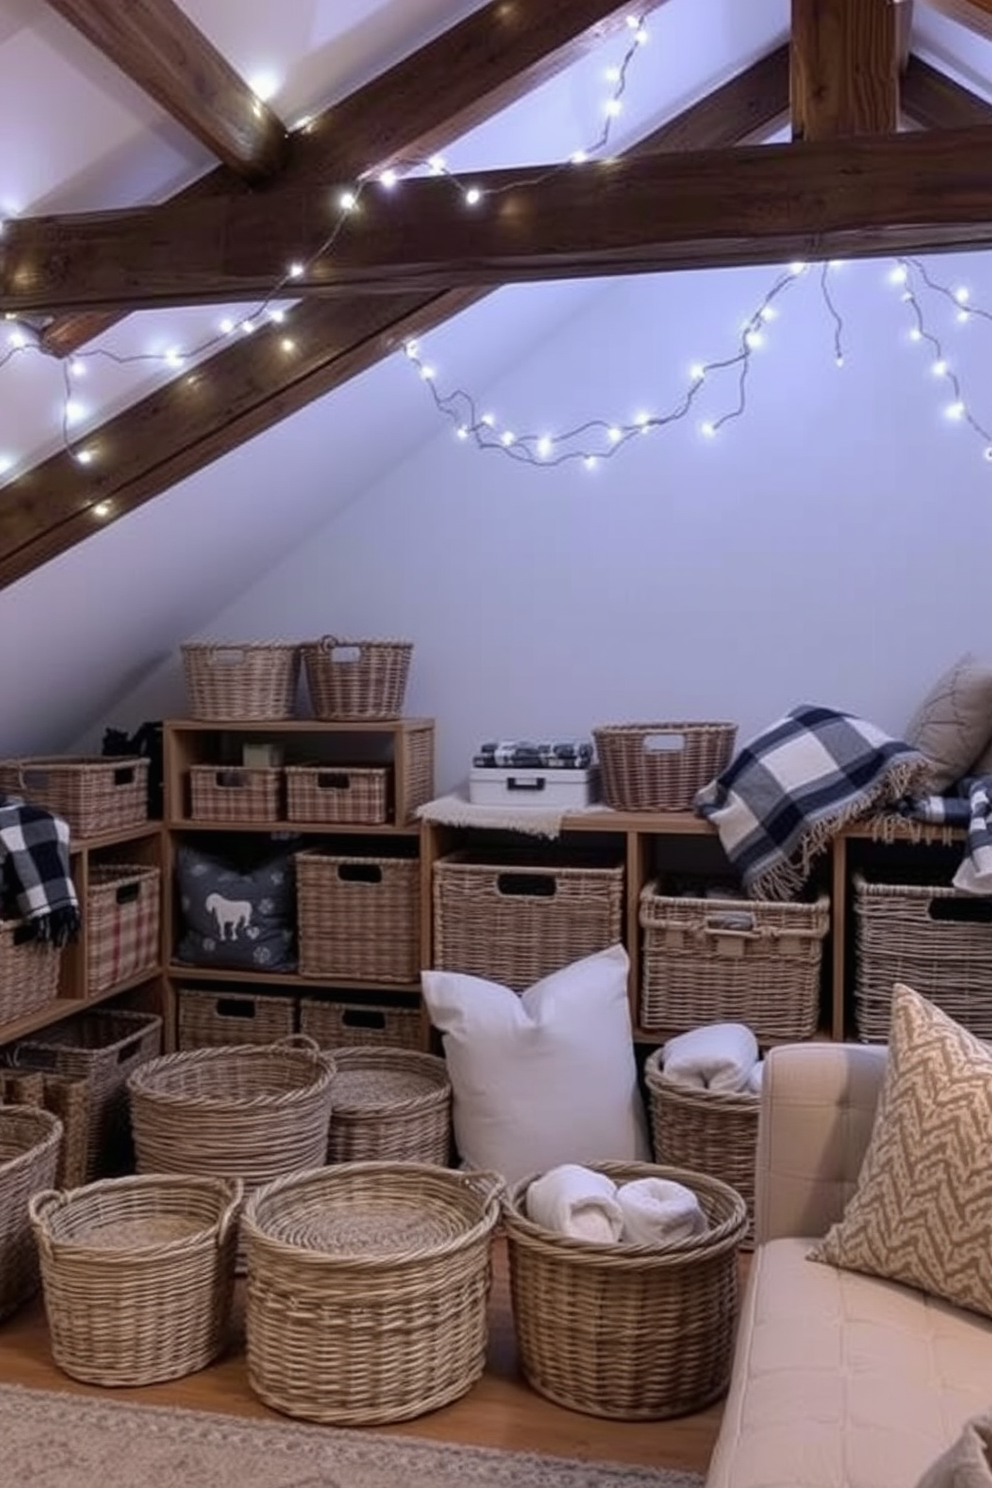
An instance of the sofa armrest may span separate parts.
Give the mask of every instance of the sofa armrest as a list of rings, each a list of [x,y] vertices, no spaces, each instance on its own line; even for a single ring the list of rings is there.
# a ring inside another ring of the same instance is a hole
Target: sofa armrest
[[[887,1052],[884,1046],[820,1042],[778,1046],[769,1051],[765,1061],[757,1138],[755,1232],[757,1242],[788,1236],[819,1236],[840,1217],[855,1186],[872,1128]]]

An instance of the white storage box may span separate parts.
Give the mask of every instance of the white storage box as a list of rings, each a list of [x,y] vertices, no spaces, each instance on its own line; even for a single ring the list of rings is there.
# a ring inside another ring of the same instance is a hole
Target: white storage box
[[[599,800],[599,772],[596,766],[581,769],[559,768],[528,768],[476,767],[471,770],[469,780],[469,800],[474,804],[496,807],[502,806],[516,810],[530,806],[537,808],[568,811],[592,804]]]

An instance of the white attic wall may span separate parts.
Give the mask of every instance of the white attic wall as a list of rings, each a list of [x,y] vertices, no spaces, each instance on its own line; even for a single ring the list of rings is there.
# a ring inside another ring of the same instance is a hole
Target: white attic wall
[[[586,734],[598,721],[730,716],[748,733],[801,700],[858,710],[896,734],[935,673],[966,648],[992,655],[992,605],[985,571],[992,524],[992,470],[981,441],[942,412],[950,396],[923,349],[908,342],[908,317],[881,264],[846,265],[833,282],[845,323],[846,366],[833,365],[832,326],[812,272],[789,291],[751,372],[747,414],[712,441],[701,437],[696,419],[642,438],[596,470],[523,468],[499,453],[472,453],[439,423],[437,436],[202,628],[205,636],[403,635],[417,644],[406,710],[439,718],[440,786],[458,782],[474,745],[484,737]],[[486,401],[510,426],[555,429],[592,413],[629,421],[642,406],[656,412],[678,400],[691,361],[724,355],[774,275],[758,269],[616,281],[510,375],[486,390]],[[992,329],[975,321],[960,328],[947,305],[934,318],[980,403]],[[947,257],[930,265],[952,284],[966,272],[976,301],[992,304],[990,260]],[[440,331],[428,347],[442,383],[459,375]],[[734,402],[730,388],[698,411],[701,418]],[[428,397],[411,372],[409,398]]]

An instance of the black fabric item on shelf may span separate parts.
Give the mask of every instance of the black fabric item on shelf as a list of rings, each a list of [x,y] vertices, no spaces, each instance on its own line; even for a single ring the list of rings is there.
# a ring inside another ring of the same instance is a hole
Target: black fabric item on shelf
[[[123,730],[107,726],[102,743],[102,753],[103,757],[131,755],[149,759],[150,764],[148,775],[148,815],[151,820],[161,820],[163,816],[164,796],[163,726],[161,721],[145,721],[132,736]]]

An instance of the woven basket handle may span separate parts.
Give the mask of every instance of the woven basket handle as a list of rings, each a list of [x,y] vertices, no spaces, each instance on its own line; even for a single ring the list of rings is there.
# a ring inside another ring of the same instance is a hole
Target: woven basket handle
[[[337,1066],[331,1052],[322,1048],[311,1036],[301,1033],[294,1033],[275,1041],[275,1047],[298,1049],[313,1055],[315,1060],[326,1068],[329,1074],[334,1075],[337,1071]]]
[[[641,743],[643,752],[648,756],[662,753],[669,754],[676,754],[684,751],[687,745],[687,738],[684,730],[680,729],[665,730],[658,728],[643,736]]]
[[[319,648],[333,664],[353,664],[361,660],[362,646],[356,642],[344,641],[337,637],[325,634],[318,643]]]
[[[462,1176],[466,1185],[476,1191],[486,1205],[502,1195],[506,1186],[503,1176],[498,1172],[487,1170],[473,1170],[465,1172]]]

